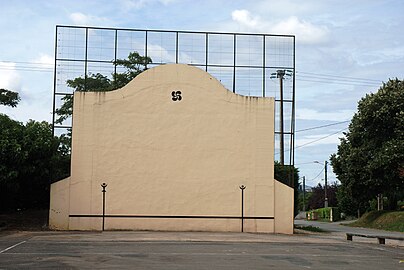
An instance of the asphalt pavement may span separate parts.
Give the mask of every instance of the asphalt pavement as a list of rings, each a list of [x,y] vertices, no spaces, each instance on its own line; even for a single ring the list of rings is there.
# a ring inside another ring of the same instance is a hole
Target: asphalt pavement
[[[355,269],[359,270],[404,269],[404,248],[379,245],[374,243],[348,242],[345,238],[333,233],[284,235],[276,234],[185,232],[124,232],[120,231],[96,232],[56,232],[52,231],[34,232],[14,232],[1,232],[0,237],[0,269],[197,269],[335,269]]]

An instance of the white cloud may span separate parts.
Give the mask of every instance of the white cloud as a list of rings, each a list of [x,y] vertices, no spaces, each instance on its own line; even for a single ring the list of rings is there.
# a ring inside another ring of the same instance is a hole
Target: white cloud
[[[303,109],[298,109],[296,113],[296,119],[303,120],[318,120],[323,121],[321,120],[330,121],[343,121],[351,119],[353,115],[356,112],[353,110],[343,110],[327,112],[319,112],[315,110],[311,109],[301,108]]]
[[[89,19],[89,17],[88,16],[78,12],[70,14],[70,18],[73,22],[75,24],[82,25],[86,25],[88,23]]]
[[[166,6],[176,1],[177,0],[157,0],[159,1],[153,0],[121,0],[120,3],[121,7],[125,10],[140,9],[147,7],[146,6],[157,2],[158,3],[163,5]]]
[[[164,5],[168,5],[175,2],[177,0],[160,0],[158,1]]]
[[[153,62],[164,62],[171,63],[175,62],[175,55],[168,52],[168,50],[159,45],[152,44],[148,44],[147,48],[148,50],[148,56],[152,58],[153,60]]]
[[[332,135],[326,134],[322,134],[305,136],[304,138],[298,138],[297,136],[295,143],[296,147],[298,148],[299,146],[310,147],[321,145],[328,145],[326,144],[336,145],[340,143],[340,138],[345,137],[342,133],[343,131],[340,132]]]
[[[16,64],[14,63],[4,62],[0,62],[0,88],[4,88],[13,91],[17,91],[17,92],[21,91],[21,85],[22,85],[20,76],[16,69]]]
[[[259,21],[260,21],[259,17],[253,17],[248,10],[234,10],[232,13],[232,19],[242,25],[243,25],[247,26],[251,28],[255,28],[259,27]]]
[[[301,20],[295,16],[291,16],[283,20],[275,22],[268,21],[262,20],[258,15],[252,15],[248,10],[242,9],[244,10],[234,10],[232,13],[232,20],[238,23],[242,30],[252,31],[257,32],[263,32],[277,34],[289,34],[296,35],[296,39],[300,42],[309,44],[325,42],[328,38],[328,34],[329,32],[327,26],[318,26],[305,20]]]
[[[140,9],[144,7],[147,3],[149,1],[145,0],[122,0],[121,3],[122,7],[125,9],[130,9],[128,10],[135,9]]]
[[[90,25],[101,26],[108,26],[112,25],[112,23],[109,19],[92,15],[88,15],[78,12],[74,12],[69,15],[70,20],[76,25],[86,26]]]
[[[54,57],[47,54],[40,54],[40,55],[36,60],[35,58],[34,62],[41,65],[41,67],[44,66],[49,67],[53,67],[55,61]]]
[[[293,16],[288,18],[273,25],[271,29],[273,33],[282,34],[289,34],[291,33],[295,35],[297,40],[304,43],[320,43],[326,41],[328,33],[327,27],[323,26],[316,26],[309,22],[303,20],[299,20],[297,17]]]

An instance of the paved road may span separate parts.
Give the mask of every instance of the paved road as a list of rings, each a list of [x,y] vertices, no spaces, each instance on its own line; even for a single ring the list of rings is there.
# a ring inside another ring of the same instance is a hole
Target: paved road
[[[404,269],[404,249],[363,243],[349,242],[332,234],[314,235],[286,235],[235,233],[225,233],[131,232],[105,232],[101,233],[87,232],[83,233],[75,232],[16,232],[0,234],[0,269],[197,269],[339,269],[359,269],[374,270],[387,269]]]
[[[295,220],[295,225],[306,226],[311,226],[318,227],[330,233],[329,237],[333,237],[346,238],[346,233],[355,233],[371,235],[380,236],[384,236],[389,237],[387,236],[400,237],[404,237],[404,233],[365,228],[354,227],[350,227],[342,225],[344,223],[350,223],[348,222],[334,222],[332,223],[326,222],[310,221],[302,220]],[[386,245],[404,248],[404,241],[397,240],[393,240],[386,238]],[[372,238],[354,237],[354,242],[369,243],[377,243],[377,238]]]
[[[367,228],[351,227],[342,225],[340,224],[346,223],[350,223],[348,222],[330,222],[332,223],[326,222],[310,221],[302,220],[295,220],[295,225],[307,226],[311,225],[312,226],[318,227],[325,230],[330,232],[355,233],[361,233],[373,235],[378,235],[393,236],[404,237],[404,233],[398,232],[394,232]]]

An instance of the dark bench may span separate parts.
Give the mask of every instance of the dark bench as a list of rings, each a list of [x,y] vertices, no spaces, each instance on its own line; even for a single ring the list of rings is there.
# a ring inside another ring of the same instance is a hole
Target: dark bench
[[[369,238],[377,238],[379,244],[385,244],[385,239],[389,239],[396,240],[404,241],[404,236],[402,237],[392,236],[374,235],[363,234],[355,233],[346,233],[346,236],[348,241],[352,241],[353,240],[353,236]]]

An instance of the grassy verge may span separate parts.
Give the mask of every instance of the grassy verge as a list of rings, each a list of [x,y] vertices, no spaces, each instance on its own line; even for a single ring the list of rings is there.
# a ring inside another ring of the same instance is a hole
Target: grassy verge
[[[392,231],[404,232],[404,211],[372,211],[364,214],[358,221],[346,225],[348,226],[355,227],[361,227],[379,229],[383,230]]]
[[[298,226],[294,225],[296,226],[293,228],[307,231],[316,232],[326,232],[326,231],[318,227],[312,226],[311,225],[307,226],[302,226],[296,225]]]

